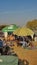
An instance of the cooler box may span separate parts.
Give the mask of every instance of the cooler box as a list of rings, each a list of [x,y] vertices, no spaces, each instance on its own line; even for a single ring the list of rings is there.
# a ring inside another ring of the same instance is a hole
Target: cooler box
[[[18,58],[14,56],[0,56],[0,65],[18,65]]]

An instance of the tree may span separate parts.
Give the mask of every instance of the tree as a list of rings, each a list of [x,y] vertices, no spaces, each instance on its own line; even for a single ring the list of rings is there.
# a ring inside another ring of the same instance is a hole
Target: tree
[[[27,27],[33,30],[37,30],[37,20],[31,20],[33,21],[28,21],[26,25],[26,27]]]
[[[8,25],[0,25],[0,30],[1,30]]]

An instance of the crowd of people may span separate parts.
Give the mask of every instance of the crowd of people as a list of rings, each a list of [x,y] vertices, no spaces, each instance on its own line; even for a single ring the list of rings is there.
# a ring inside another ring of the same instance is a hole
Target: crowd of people
[[[10,53],[10,47],[7,43],[7,42],[0,38],[0,51],[1,55],[9,55]]]
[[[34,46],[34,45],[32,41],[34,41],[36,36],[35,35],[34,33],[33,38],[29,35],[30,36],[19,36],[15,35],[15,40],[17,40],[17,46],[21,45],[23,47],[29,47],[29,45],[32,49]]]
[[[33,38],[29,35],[30,36],[18,36],[13,34],[10,36],[14,37],[10,40],[12,41],[8,40],[3,39],[3,41],[0,37],[0,51],[1,55],[5,54],[3,55],[8,55],[10,50],[10,47],[7,43],[7,41],[11,42],[9,43],[12,44],[14,38],[14,42],[15,40],[17,44],[17,46],[22,46],[24,48],[29,47],[33,48],[34,46],[35,45],[31,42],[34,41],[35,35],[34,33]]]

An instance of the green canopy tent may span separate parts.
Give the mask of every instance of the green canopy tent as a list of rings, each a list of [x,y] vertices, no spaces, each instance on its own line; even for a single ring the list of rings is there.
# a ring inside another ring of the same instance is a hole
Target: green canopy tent
[[[19,27],[14,24],[12,25],[10,25],[2,29],[2,32],[4,32],[5,39],[8,35],[10,35]]]
[[[17,27],[14,23],[13,25],[8,26],[2,29],[2,32],[14,32],[18,27],[18,25]]]

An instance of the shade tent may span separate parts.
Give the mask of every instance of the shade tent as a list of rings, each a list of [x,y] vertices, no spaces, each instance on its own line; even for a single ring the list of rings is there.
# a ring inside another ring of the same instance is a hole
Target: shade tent
[[[34,33],[31,29],[24,27],[20,27],[22,28],[19,28],[15,31],[12,33],[19,36],[25,36],[32,35],[30,36],[34,35]]]
[[[11,34],[19,27],[14,24],[12,25],[10,25],[2,29],[2,32],[4,32],[5,39],[6,37],[7,39],[8,33]]]
[[[21,28],[20,26],[18,29],[13,32],[14,35],[18,35]]]
[[[8,26],[2,29],[2,32],[11,32],[15,31],[18,27],[18,25],[17,27],[14,23],[13,25]]]

